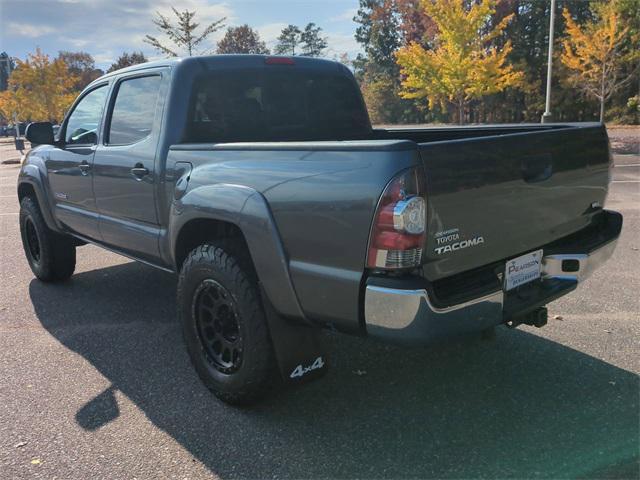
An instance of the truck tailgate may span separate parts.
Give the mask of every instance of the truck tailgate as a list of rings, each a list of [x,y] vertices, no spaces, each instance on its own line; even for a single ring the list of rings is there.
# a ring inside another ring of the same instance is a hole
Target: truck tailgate
[[[610,157],[605,126],[590,124],[585,126],[568,126],[564,128],[419,144],[420,155],[426,171],[428,232],[424,256],[424,274],[431,281],[540,248],[546,244],[586,227],[605,199],[608,187]]]

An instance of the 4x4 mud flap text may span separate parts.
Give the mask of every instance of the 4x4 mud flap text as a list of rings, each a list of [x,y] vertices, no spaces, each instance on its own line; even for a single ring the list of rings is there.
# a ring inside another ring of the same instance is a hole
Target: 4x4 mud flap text
[[[262,296],[276,358],[281,376],[286,383],[295,384],[304,382],[321,377],[326,371],[328,367],[326,355],[321,345],[319,328],[294,323],[278,315],[273,308],[263,291]]]

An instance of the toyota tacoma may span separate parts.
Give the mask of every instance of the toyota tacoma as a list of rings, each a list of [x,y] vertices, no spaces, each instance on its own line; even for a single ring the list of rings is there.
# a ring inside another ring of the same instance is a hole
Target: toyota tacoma
[[[178,276],[177,312],[190,358],[206,386],[224,401],[236,404],[258,400],[279,377],[294,382],[316,377],[326,370],[327,361],[317,337],[321,328],[402,343],[427,344],[460,334],[488,331],[499,324],[543,326],[546,321],[546,304],[570,292],[612,254],[622,227],[621,214],[603,209],[609,185],[611,160],[606,129],[601,123],[512,125],[420,128],[373,128],[351,70],[336,62],[309,58],[250,55],[223,55],[166,60],[133,66],[104,75],[89,85],[72,105],[55,139],[50,122],[31,123],[26,134],[33,145],[19,173],[20,228],[26,257],[36,277],[45,282],[65,281],[75,272],[76,248],[89,242]]]

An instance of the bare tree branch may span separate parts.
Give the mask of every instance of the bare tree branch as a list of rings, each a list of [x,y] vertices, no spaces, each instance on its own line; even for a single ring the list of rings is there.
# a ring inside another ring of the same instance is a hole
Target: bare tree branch
[[[175,7],[171,7],[176,19],[175,24],[167,17],[158,12],[152,22],[162,34],[166,35],[176,48],[164,45],[158,38],[147,34],[144,41],[152,46],[161,53],[170,56],[178,56],[178,49],[185,50],[187,55],[201,54],[212,49],[208,48],[198,53],[195,48],[208,38],[214,32],[224,27],[225,17],[211,23],[199,34],[195,33],[200,24],[194,21],[197,12],[188,10],[178,11]]]
[[[176,57],[178,56],[177,53],[161,44],[156,38],[149,35],[146,35],[142,42],[149,44],[159,51],[169,56]]]

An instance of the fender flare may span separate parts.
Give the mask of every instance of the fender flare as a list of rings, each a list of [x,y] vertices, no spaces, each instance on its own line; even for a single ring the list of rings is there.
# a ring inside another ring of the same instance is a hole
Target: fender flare
[[[51,207],[50,197],[47,193],[47,188],[46,183],[43,178],[42,168],[37,164],[39,159],[38,156],[36,161],[31,154],[25,161],[19,173],[17,186],[18,194],[21,186],[27,184],[31,186],[35,192],[37,201],[44,218],[45,222],[49,228],[57,232],[62,230],[55,220]]]
[[[183,197],[172,204],[169,224],[169,231],[171,259],[177,271],[175,254],[177,241],[181,229],[192,220],[208,219],[227,222],[236,225],[244,235],[258,278],[269,300],[277,312],[285,317],[306,320],[298,299],[289,271],[288,260],[273,216],[265,198],[256,190],[245,186],[229,184],[218,184],[209,186],[200,186],[191,190]]]

